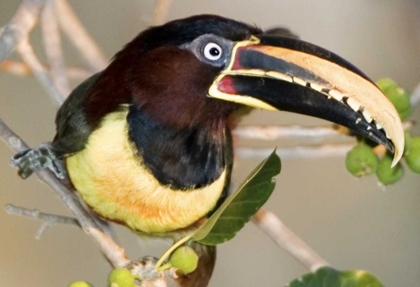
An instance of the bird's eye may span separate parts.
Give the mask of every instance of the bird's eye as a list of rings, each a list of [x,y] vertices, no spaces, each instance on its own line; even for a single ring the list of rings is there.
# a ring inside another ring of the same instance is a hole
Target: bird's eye
[[[211,42],[207,44],[206,44],[203,51],[204,53],[205,58],[212,61],[216,61],[220,59],[222,55],[222,49],[218,44]]]
[[[231,51],[235,43],[227,39],[211,34],[204,34],[195,39],[191,42],[183,44],[180,48],[186,49],[193,53],[198,60],[204,63],[215,67],[222,68],[228,63],[230,59]]]

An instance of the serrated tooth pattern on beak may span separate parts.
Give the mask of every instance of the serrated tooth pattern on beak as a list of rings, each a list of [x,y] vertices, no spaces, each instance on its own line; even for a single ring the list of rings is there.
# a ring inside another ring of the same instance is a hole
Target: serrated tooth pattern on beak
[[[340,92],[334,89],[331,89],[328,93],[328,95],[337,100],[342,102],[343,101],[344,95]]]
[[[367,111],[364,109],[362,113],[367,122],[370,123],[372,122],[372,118],[368,111]]]
[[[323,92],[324,88],[324,87],[315,83],[310,83],[310,87],[315,90],[319,92]]]
[[[293,78],[291,76],[281,73],[273,71],[269,71],[265,73],[265,75],[271,77],[282,80],[289,82],[293,82]]]
[[[296,77],[293,77],[293,82],[303,86],[307,86],[308,83],[306,81]]]
[[[360,107],[360,104],[355,100],[351,98],[347,98],[346,102],[348,106],[354,110],[355,111],[359,111]]]

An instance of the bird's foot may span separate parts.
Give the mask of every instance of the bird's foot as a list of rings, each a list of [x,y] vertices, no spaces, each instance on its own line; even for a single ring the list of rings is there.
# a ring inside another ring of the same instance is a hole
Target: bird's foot
[[[16,154],[11,158],[10,163],[14,167],[18,168],[18,175],[24,179],[28,178],[30,176],[36,171],[44,169],[50,169],[58,178],[63,179],[66,177],[66,170],[62,161],[56,155],[53,150],[51,143],[43,143],[38,147],[33,149],[29,149]]]

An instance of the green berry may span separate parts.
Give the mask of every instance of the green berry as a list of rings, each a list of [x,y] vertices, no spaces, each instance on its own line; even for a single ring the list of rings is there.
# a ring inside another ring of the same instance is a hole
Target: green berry
[[[378,178],[380,182],[384,185],[389,185],[394,183],[398,181],[403,177],[404,171],[402,166],[399,162],[395,167],[391,168],[392,160],[393,160],[391,156],[387,154],[383,158],[379,160],[378,168],[376,172]]]
[[[111,271],[108,277],[108,286],[111,287],[134,287],[135,285],[135,279],[131,272],[127,269],[123,268],[118,268]]]
[[[379,88],[380,88],[393,104],[398,112],[401,119],[406,119],[412,113],[412,108],[409,95],[407,92],[391,79],[382,79],[376,82]]]
[[[68,287],[93,287],[90,283],[83,281],[75,281],[68,285]]]
[[[346,157],[345,164],[348,171],[353,175],[357,177],[366,176],[375,173],[378,165],[378,159],[372,148],[365,143],[364,142],[360,142],[352,149],[348,152]]]
[[[185,274],[188,274],[192,272],[197,268],[198,260],[198,256],[192,248],[187,246],[182,246],[174,251],[172,255],[171,254],[170,263],[171,265],[176,268],[180,271]]]
[[[377,86],[385,93],[388,89],[391,89],[397,85],[392,79],[388,78],[384,78],[376,81]]]
[[[414,137],[413,139],[412,137],[412,142],[410,150],[407,153],[405,159],[409,168],[414,172],[416,173],[420,173],[420,137]]]

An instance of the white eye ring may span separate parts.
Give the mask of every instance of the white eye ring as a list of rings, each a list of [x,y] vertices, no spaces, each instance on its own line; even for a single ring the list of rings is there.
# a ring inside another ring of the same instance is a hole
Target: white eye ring
[[[222,49],[218,44],[211,42],[207,44],[206,44],[204,48],[204,55],[207,59],[212,61],[216,61],[220,59],[222,55]]]

